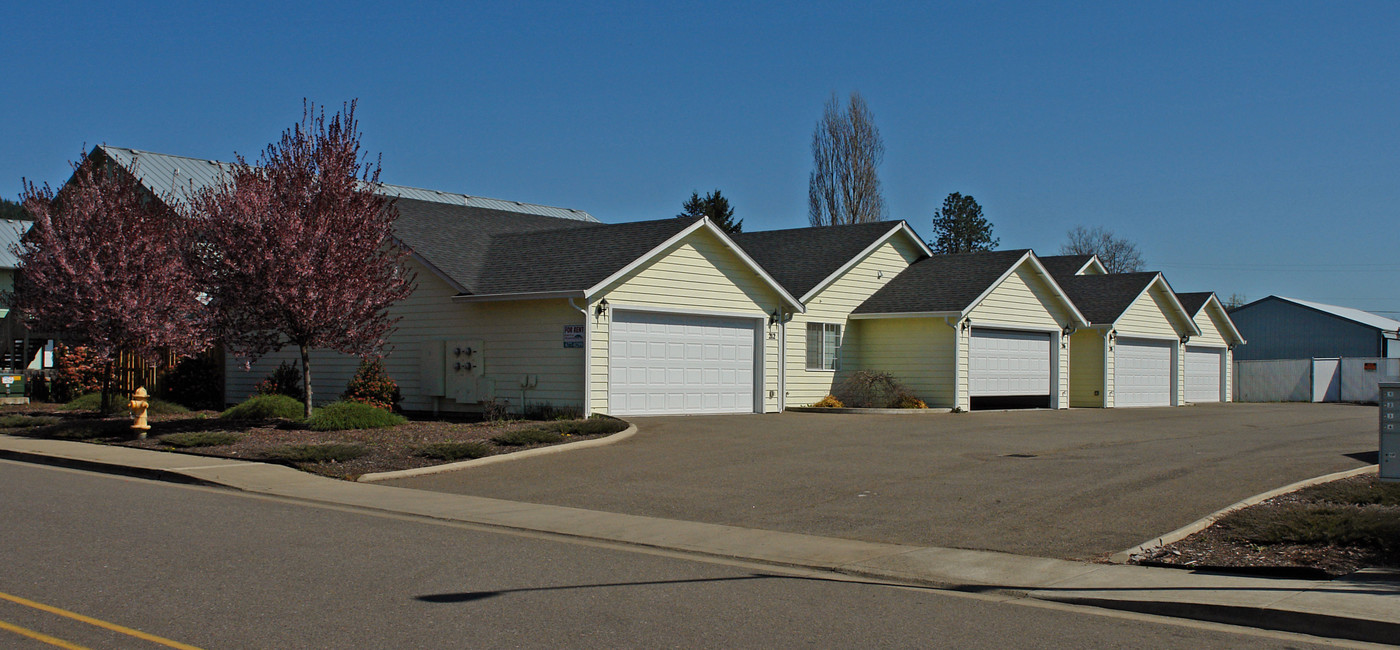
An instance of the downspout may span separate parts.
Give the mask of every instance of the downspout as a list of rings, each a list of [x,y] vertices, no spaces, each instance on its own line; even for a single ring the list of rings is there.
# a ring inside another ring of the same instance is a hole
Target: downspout
[[[959,386],[960,380],[959,374],[960,368],[960,340],[959,323],[961,316],[956,317],[944,317],[945,324],[952,328],[954,335],[953,377],[954,381],[953,388],[953,410],[956,411],[960,408],[959,398],[960,394]]]
[[[568,304],[582,314],[585,327],[583,369],[583,385],[582,406],[583,416],[586,418],[591,416],[591,392],[590,388],[591,378],[590,366],[591,360],[591,335],[592,325],[590,321],[586,302],[582,307],[574,303],[576,298],[568,298]]]
[[[785,411],[787,391],[786,390],[786,365],[787,361],[786,350],[786,322],[785,315],[780,307],[777,311],[779,315],[778,322],[778,335],[780,339],[778,371],[778,409],[780,413]]]

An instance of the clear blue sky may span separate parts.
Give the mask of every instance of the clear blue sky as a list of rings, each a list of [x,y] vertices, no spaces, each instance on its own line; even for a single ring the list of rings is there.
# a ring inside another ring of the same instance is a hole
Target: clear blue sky
[[[930,216],[950,191],[974,195],[1006,248],[1029,247],[1053,255],[1073,225],[1103,225],[1139,243],[1151,269],[1163,270],[1176,290],[1292,296],[1400,315],[1400,2],[1250,3],[850,3],[734,4],[474,3],[11,3],[1,24],[0,194],[15,199],[23,177],[59,184],[83,146],[101,143],[212,159],[255,153],[300,118],[302,97],[338,108],[342,101],[358,97],[366,147],[381,153],[386,182],[584,209],[609,222],[673,216],[692,190],[722,189],[749,230],[805,226],[811,132],[830,93],[862,92],[888,147],[881,175],[890,213],[928,237]]]

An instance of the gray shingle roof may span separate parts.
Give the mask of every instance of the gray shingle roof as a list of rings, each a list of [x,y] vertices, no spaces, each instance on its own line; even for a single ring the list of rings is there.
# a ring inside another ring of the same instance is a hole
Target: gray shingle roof
[[[1138,272],[1101,275],[1071,276],[1055,279],[1091,325],[1114,323],[1140,294],[1160,274],[1156,272]]]
[[[908,313],[929,312],[961,312],[967,308],[1029,251],[1022,249],[1001,251],[958,254],[936,255],[918,261],[891,280],[853,311],[854,314]]]
[[[1190,292],[1186,293],[1176,293],[1177,298],[1187,312],[1193,317],[1199,312],[1213,294],[1213,292]]]
[[[399,214],[394,233],[407,246],[471,294],[567,290],[585,288],[578,285],[604,268],[619,269],[694,220],[670,219],[614,225],[400,198],[394,202]],[[632,255],[617,265],[614,260]]]
[[[896,221],[845,225],[814,227],[742,233],[733,236],[735,242],[794,296],[802,297],[881,237],[902,223]]]
[[[1055,256],[1037,256],[1046,269],[1057,281],[1063,277],[1072,276],[1092,259],[1093,255],[1059,255]]]
[[[586,290],[606,279],[696,222],[699,218],[667,218],[658,220],[501,235],[492,239],[482,269],[474,285],[476,293],[484,294]]]

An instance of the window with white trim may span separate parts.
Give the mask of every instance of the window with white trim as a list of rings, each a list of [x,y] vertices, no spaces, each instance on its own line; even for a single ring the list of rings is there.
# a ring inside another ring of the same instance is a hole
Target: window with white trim
[[[810,370],[837,370],[840,366],[841,325],[833,323],[807,323],[807,355],[806,368]]]

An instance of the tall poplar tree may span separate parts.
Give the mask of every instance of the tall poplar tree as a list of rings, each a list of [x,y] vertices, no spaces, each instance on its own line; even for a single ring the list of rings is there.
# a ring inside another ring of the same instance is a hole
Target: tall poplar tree
[[[851,224],[878,221],[885,219],[886,210],[877,170],[883,159],[884,145],[864,100],[859,93],[853,91],[846,106],[842,107],[834,93],[825,106],[823,116],[814,130],[812,144],[814,166],[809,178],[809,220],[812,226]]]

